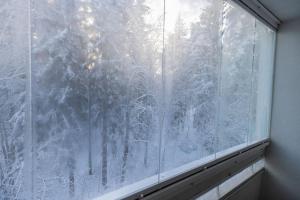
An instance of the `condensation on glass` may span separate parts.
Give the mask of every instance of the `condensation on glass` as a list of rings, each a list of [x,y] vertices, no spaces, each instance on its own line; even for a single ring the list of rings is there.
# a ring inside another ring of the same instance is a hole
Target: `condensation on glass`
[[[229,152],[268,137],[271,106],[273,58],[275,33],[238,6],[228,1],[213,0],[99,0],[30,0],[24,1],[8,0],[0,4],[0,18],[3,23],[0,30],[0,198],[24,200],[40,199],[47,200],[111,199],[120,198],[160,182],[210,161]]]
[[[28,72],[30,64],[29,41],[30,34],[28,30],[29,24],[28,12],[29,12],[27,1],[9,0],[0,2],[0,19],[1,23],[0,30],[0,200],[15,199],[22,199],[27,190],[25,180],[30,181],[31,171],[28,165],[23,164],[25,159],[29,153],[28,145],[25,145],[29,135],[27,130],[28,118],[27,114],[28,112],[27,107],[28,103],[27,98],[28,93],[26,87],[28,80]]]

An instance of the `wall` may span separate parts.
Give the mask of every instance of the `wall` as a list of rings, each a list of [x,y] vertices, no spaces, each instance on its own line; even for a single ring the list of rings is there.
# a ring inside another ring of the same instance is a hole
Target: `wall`
[[[299,191],[300,182],[300,98],[300,17],[297,20],[289,21],[282,24],[278,33],[276,58],[275,63],[275,72],[272,116],[271,129],[271,139],[272,143],[270,148],[268,149],[266,157],[266,167],[267,171],[264,177],[262,191],[261,199],[266,200],[292,200],[300,199],[300,189]]]

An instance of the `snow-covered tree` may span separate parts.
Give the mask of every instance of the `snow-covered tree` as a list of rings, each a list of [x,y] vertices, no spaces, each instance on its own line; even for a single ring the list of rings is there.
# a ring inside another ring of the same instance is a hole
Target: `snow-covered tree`
[[[221,150],[229,148],[239,144],[247,142],[247,136],[249,133],[249,123],[251,116],[251,107],[253,90],[252,86],[253,68],[253,60],[255,33],[255,18],[252,18],[249,14],[238,7],[228,2],[224,2],[223,17],[223,24],[222,28],[223,32],[222,39],[222,61],[220,94],[221,98],[220,103],[220,113],[219,122],[220,124],[218,136],[218,150]]]
[[[174,33],[169,38],[166,48],[166,53],[168,72],[167,74],[169,95],[171,107],[167,113],[169,113],[168,126],[166,134],[167,136],[166,143],[171,146],[166,151],[170,150],[169,154],[165,156],[170,158],[169,163],[164,163],[168,168],[184,164],[195,159],[195,155],[200,158],[213,153],[215,149],[216,133],[218,86],[218,73],[220,66],[220,34],[221,14],[220,10],[221,6],[221,2],[217,1],[211,1],[202,10],[198,19],[189,24],[185,23],[182,16],[178,15]],[[178,150],[177,156],[186,157],[182,160],[177,163],[173,162],[172,156],[173,147]]]
[[[0,196],[0,200],[20,199],[24,199],[21,193],[24,191],[25,180],[24,167],[24,155],[25,147],[24,142],[28,135],[25,133],[26,129],[26,119],[25,115],[26,109],[26,85],[27,77],[26,73],[29,66],[28,44],[29,44],[27,40],[29,33],[27,28],[29,23],[27,16],[28,11],[26,2],[13,0],[9,0],[0,3],[0,17],[2,24],[0,28],[0,114]]]
[[[80,34],[74,30],[79,30],[79,25],[76,20],[76,13],[77,5],[75,1],[70,0],[65,2],[40,1],[33,4],[35,12],[33,14],[33,41],[32,72],[33,122],[33,129],[35,152],[35,173],[36,198],[49,198],[56,199],[57,192],[52,187],[63,190],[68,190],[70,197],[74,196],[76,188],[76,168],[81,164],[76,161],[80,158],[78,154],[80,149],[86,146],[86,142],[85,131],[87,127],[88,114],[87,93],[87,73],[84,67],[85,60],[84,53],[80,50],[85,47]],[[61,185],[56,188],[54,185],[56,180],[63,183],[66,179],[68,183],[65,188]]]
[[[264,76],[260,74],[261,51],[266,51],[265,40],[271,41],[272,34],[265,29],[258,29],[256,20],[234,4],[221,0],[73,0],[58,1],[54,0],[7,0],[0,4],[0,18],[3,22],[0,31],[0,200],[36,200],[78,200],[95,198],[109,192],[147,178],[145,185],[157,179],[157,175],[247,141],[250,132],[264,124],[258,120],[266,117],[257,115],[257,108],[264,109],[266,102],[259,102],[259,98],[268,99],[257,91],[263,90]]]

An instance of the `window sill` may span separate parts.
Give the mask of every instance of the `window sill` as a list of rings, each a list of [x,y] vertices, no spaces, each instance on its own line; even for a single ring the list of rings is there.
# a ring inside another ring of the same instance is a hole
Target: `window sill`
[[[178,194],[178,188],[183,189],[191,189],[194,185],[198,185],[198,178],[203,185],[201,190],[198,189],[198,194],[206,191],[210,188],[234,175],[262,157],[265,149],[269,144],[269,139],[266,139],[247,146],[246,143],[241,144],[217,153],[192,162],[166,172],[163,172],[160,176],[158,175],[152,176],[132,184],[123,187],[93,199],[94,200],[121,199],[128,199],[128,200],[145,198],[146,199],[162,199],[166,199],[165,194],[169,194],[169,190],[175,190]]]

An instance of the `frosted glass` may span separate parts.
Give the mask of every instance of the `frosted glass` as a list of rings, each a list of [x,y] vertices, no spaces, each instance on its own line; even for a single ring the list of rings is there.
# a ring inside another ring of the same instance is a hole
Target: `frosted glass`
[[[180,1],[166,0],[166,7],[165,46],[164,81],[163,86],[165,102],[162,132],[163,143],[161,149],[161,173],[172,169],[176,175],[176,168],[179,167],[177,173],[188,170],[194,167],[193,163],[202,163],[214,159],[211,155],[215,153],[216,130],[218,99],[218,73],[220,65],[220,54],[219,31],[221,20],[221,10],[222,2],[217,0],[213,1],[200,0],[194,1]],[[161,179],[167,177],[167,173],[163,173]]]
[[[159,116],[161,72],[163,1],[116,1],[112,0],[92,1],[71,0],[67,1],[50,1],[32,0],[32,94],[33,110],[32,114],[34,146],[34,164],[33,168],[34,190],[34,198],[39,199],[59,200],[64,199],[89,199],[97,197],[125,186],[139,182],[134,188],[127,187],[128,193],[147,187],[158,182],[159,146]],[[109,196],[113,199],[118,197]]]
[[[249,135],[249,144],[259,140],[269,137],[270,115],[271,109],[273,77],[273,69],[274,51],[275,37],[275,33],[263,24],[257,20],[256,22],[255,45],[254,68],[253,96],[252,103],[253,101],[252,110],[252,126]]]
[[[25,141],[28,137],[26,134],[26,98],[27,71],[29,67],[29,42],[28,38],[29,33],[28,6],[27,1],[9,0],[0,2],[0,19],[1,23],[0,32],[0,199],[21,199],[25,194],[27,180],[29,173],[25,174],[25,167],[24,163],[25,157]]]
[[[83,0],[6,0],[0,4],[0,19],[2,23],[0,30],[0,199],[86,200],[119,199],[182,173],[244,147],[251,143],[268,137],[271,105],[274,43],[275,33],[231,1],[213,0]],[[215,198],[218,191],[212,190],[211,198]]]
[[[220,76],[220,106],[219,117],[218,140],[218,150],[221,151],[247,142],[247,139],[249,131],[251,114],[250,110],[251,108],[252,86],[253,64],[253,53],[255,26],[255,18],[235,4],[228,2],[224,2],[224,9],[222,29],[223,31],[222,38],[222,64]]]

